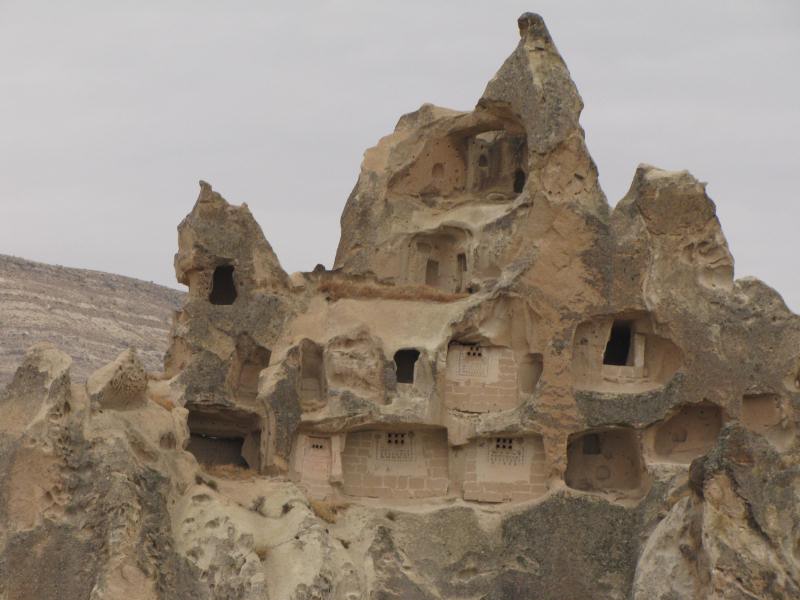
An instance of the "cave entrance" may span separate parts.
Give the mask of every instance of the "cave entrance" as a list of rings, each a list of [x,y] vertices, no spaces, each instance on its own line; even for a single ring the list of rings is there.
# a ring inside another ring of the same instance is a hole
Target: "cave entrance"
[[[467,256],[469,232],[459,228],[446,226],[430,232],[416,234],[411,238],[405,260],[406,280],[408,284],[417,285],[423,284],[450,293],[463,291],[469,279]]]
[[[682,351],[669,339],[656,334],[654,321],[648,313],[623,313],[616,318],[603,316],[582,323],[576,328],[573,346],[572,369],[577,389],[591,390],[601,392],[639,393],[660,387],[666,383],[683,364]]]
[[[459,145],[465,150],[466,164],[466,178],[465,185],[466,191],[484,196],[493,193],[498,193],[507,198],[512,194],[520,194],[526,181],[525,168],[527,161],[527,144],[525,135],[504,129],[488,130],[463,138]]]
[[[655,427],[654,450],[657,457],[666,462],[683,463],[688,464],[694,459],[707,453],[715,444],[723,423],[722,411],[718,406],[708,403],[702,403],[695,405],[684,406],[674,415]]]
[[[244,411],[215,407],[189,407],[188,425],[190,436],[187,448],[204,467],[219,467],[228,466],[260,470],[261,440],[261,419],[257,414]]]
[[[604,430],[587,432],[573,436],[568,442],[567,455],[566,483],[569,487],[580,490],[601,492],[621,490],[633,490],[641,488],[643,465],[636,433],[630,428],[612,428]]]
[[[614,321],[605,350],[603,358],[603,365],[625,366],[629,364],[632,341],[632,323],[629,321]]]
[[[413,384],[414,380],[414,375],[415,365],[420,355],[419,351],[415,349],[401,349],[396,352],[394,356],[394,360],[396,368],[397,383],[408,384]]]
[[[209,296],[209,300],[212,304],[219,305],[230,305],[234,303],[237,297],[237,292],[234,280],[234,266],[230,265],[222,265],[215,268],[212,278],[212,288]]]

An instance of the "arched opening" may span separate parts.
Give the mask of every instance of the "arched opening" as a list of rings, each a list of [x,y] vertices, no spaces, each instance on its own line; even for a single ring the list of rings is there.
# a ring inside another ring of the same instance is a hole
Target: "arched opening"
[[[235,268],[231,265],[222,265],[217,267],[214,271],[212,279],[212,288],[209,297],[211,303],[217,305],[230,305],[234,303],[237,297],[237,292],[233,276]]]
[[[415,364],[419,357],[420,353],[417,349],[401,349],[395,353],[394,358],[396,369],[397,383],[414,383],[414,370]]]
[[[516,169],[514,176],[514,182],[513,187],[514,193],[520,193],[523,191],[526,180],[526,177],[524,171],[520,169]]]

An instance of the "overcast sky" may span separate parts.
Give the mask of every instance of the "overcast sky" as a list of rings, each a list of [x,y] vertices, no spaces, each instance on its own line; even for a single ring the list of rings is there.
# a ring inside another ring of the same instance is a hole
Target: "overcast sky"
[[[210,1],[77,1],[0,0],[0,253],[69,266],[105,270],[177,287],[171,261],[177,245],[176,226],[196,200],[198,179],[206,179],[232,203],[247,202],[287,271],[310,270],[318,263],[331,267],[339,235],[339,216],[358,174],[363,151],[393,129],[398,117],[426,102],[463,110],[472,109],[488,81],[517,43],[516,16],[527,10],[542,13],[587,105],[581,120],[607,196],[614,205],[627,190],[638,162],[647,162],[666,169],[688,169],[708,186],[736,261],[736,276],[756,275],[780,291],[791,308],[800,312],[798,230],[800,223],[800,0],[627,2],[374,0],[282,2]]]

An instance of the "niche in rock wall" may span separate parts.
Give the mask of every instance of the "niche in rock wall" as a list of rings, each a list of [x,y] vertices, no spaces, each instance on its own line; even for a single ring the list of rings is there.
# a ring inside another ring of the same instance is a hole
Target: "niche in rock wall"
[[[651,319],[647,314],[637,313],[632,315],[613,318],[604,317],[582,323],[577,327],[574,340],[572,367],[573,377],[577,388],[602,392],[625,393],[637,393],[656,389],[666,383],[682,365],[682,354],[679,348],[669,340],[656,334]]]
[[[213,273],[211,290],[209,296],[209,300],[212,304],[219,305],[230,305],[234,303],[238,295],[234,277],[234,266],[230,265],[222,265],[215,268]]]
[[[188,423],[190,438],[186,449],[193,454],[200,464],[207,467],[231,466],[248,468],[259,471],[261,464],[261,440],[262,420],[257,414],[239,410],[219,407],[200,407],[186,406],[189,410]]]
[[[306,412],[317,410],[325,406],[327,396],[322,347],[310,340],[303,340],[300,345],[299,401],[302,410]]]
[[[661,423],[654,425],[648,432],[648,436],[655,460],[663,462],[681,463],[688,464],[694,459],[707,453],[715,444],[723,423],[722,412],[718,406],[708,403],[682,406],[678,412]]]
[[[443,227],[433,232],[416,234],[411,238],[406,261],[406,279],[408,284],[430,286],[451,293],[465,292],[468,282],[468,270],[467,249],[469,234],[464,230],[453,227]]]
[[[445,404],[449,408],[466,412],[482,413],[516,408],[520,404],[520,393],[532,393],[541,374],[542,366],[541,355],[535,354],[527,355],[518,363],[512,350],[504,347],[454,342],[448,347],[445,377]]]
[[[474,127],[454,132],[446,136],[427,141],[419,154],[411,164],[393,177],[389,184],[390,192],[404,195],[445,197],[463,195],[476,196],[490,200],[509,199],[520,193],[524,187],[527,171],[527,141],[522,126],[509,123],[507,128],[483,130]]]
[[[423,498],[446,495],[449,484],[449,453],[446,430],[442,428],[430,429],[398,429],[389,430],[376,430],[348,432],[342,456],[343,491],[350,496]]]
[[[462,145],[459,139],[450,136],[446,136],[427,141],[421,151],[412,164],[391,178],[389,185],[389,191],[399,194],[418,196],[449,196],[454,194],[463,193],[465,185],[466,167]]]
[[[571,436],[568,442],[567,453],[567,467],[565,475],[566,484],[572,488],[585,491],[608,492],[638,490],[642,488],[642,476],[644,469],[638,439],[635,431],[630,428],[612,428],[603,430],[589,431]]]
[[[494,192],[509,197],[520,193],[524,186],[527,168],[527,148],[526,139],[523,134],[515,135],[503,129],[483,132],[465,139],[467,150],[466,190],[469,192],[482,195]]]
[[[256,399],[258,392],[258,382],[261,371],[269,366],[271,355],[271,350],[257,343],[253,338],[246,334],[242,334],[237,338],[235,358],[232,362],[229,377],[234,393],[238,400],[251,403]]]
[[[334,459],[338,457],[339,447],[334,448],[333,437],[321,434],[308,433],[299,435],[295,443],[292,459],[292,479],[299,482],[309,496],[316,498],[323,498],[332,492],[331,482],[332,478]]]
[[[415,349],[401,349],[396,352],[394,356],[397,383],[402,384],[413,384],[415,380],[415,366],[420,355],[419,351]]]
[[[537,353],[524,355],[519,363],[518,374],[519,391],[523,394],[533,394],[541,376],[543,371],[543,356]]]
[[[531,499],[543,495],[546,491],[546,473],[544,448],[541,436],[514,436],[502,435],[497,437],[482,438],[470,443],[464,450],[466,454],[464,463],[463,486],[463,499],[487,502],[519,501]]]
[[[789,447],[794,439],[795,431],[794,424],[789,418],[779,395],[775,394],[751,394],[743,396],[741,411],[741,421],[744,426],[756,433],[762,435],[778,449],[782,451]]]

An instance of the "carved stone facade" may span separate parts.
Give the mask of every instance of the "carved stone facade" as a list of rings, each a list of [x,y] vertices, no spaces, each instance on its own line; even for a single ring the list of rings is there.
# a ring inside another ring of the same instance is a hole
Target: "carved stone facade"
[[[732,260],[705,185],[689,174],[639,165],[627,194],[611,209],[602,190],[579,123],[583,103],[541,17],[527,13],[519,18],[520,43],[488,84],[473,111],[458,112],[423,104],[366,153],[357,184],[345,207],[334,269],[287,275],[246,205],[233,206],[204,182],[196,205],[179,226],[176,276],[190,291],[175,317],[163,374],[147,374],[132,351],[95,373],[86,386],[70,385],[68,358],[51,347],[35,347],[0,400],[0,598],[291,599],[580,598],[649,600],[659,598],[799,598],[800,450],[796,433],[800,408],[800,320],[771,288],[751,278],[734,280]]]

